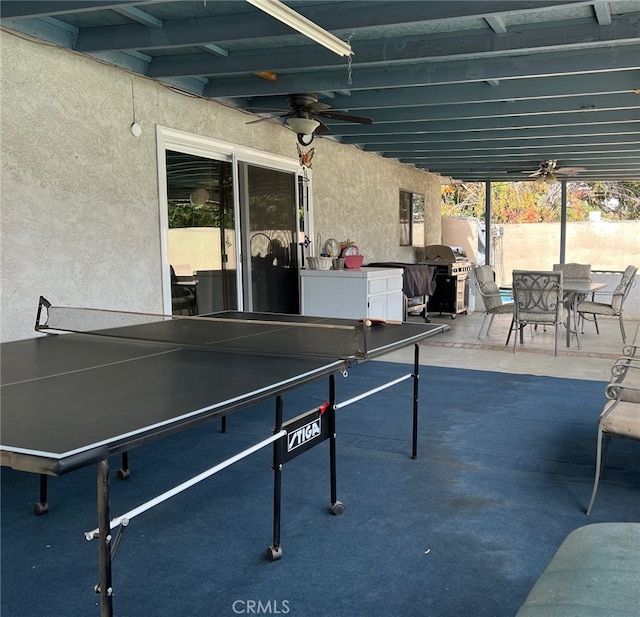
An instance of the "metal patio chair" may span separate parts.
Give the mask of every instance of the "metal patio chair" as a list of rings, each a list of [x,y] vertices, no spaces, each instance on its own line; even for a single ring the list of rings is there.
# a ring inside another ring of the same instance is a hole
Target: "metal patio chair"
[[[562,271],[563,275],[563,282],[569,280],[590,282],[592,279],[591,264],[569,263],[563,264],[553,264],[553,271]],[[586,294],[581,294],[579,297],[579,301],[583,300]],[[573,300],[569,297],[569,301]]]
[[[594,299],[590,300],[584,300],[578,304],[577,309],[578,314],[582,322],[582,326],[584,329],[584,321],[587,315],[592,315],[596,329],[596,333],[599,334],[597,315],[618,317],[623,343],[626,343],[626,337],[623,318],[623,309],[625,301],[628,296],[631,289],[635,283],[635,278],[638,268],[630,264],[625,270],[618,285],[613,292],[610,303],[602,302],[596,302]],[[592,296],[595,298],[597,292]]]
[[[558,342],[558,329],[563,321],[563,273],[559,271],[544,271],[514,270],[512,278],[513,282],[514,304],[514,317],[507,341],[508,345],[510,335],[514,330],[519,330],[521,343],[523,343],[523,330],[526,325],[539,326],[554,326],[555,332],[555,347],[554,352],[557,356]],[[514,336],[514,354],[518,336]]]
[[[478,291],[482,299],[484,306],[484,311],[482,323],[477,338],[481,338],[486,319],[490,315],[491,317],[485,334],[488,336],[491,327],[495,316],[505,314],[513,316],[514,302],[504,303],[498,286],[495,281],[494,273],[490,265],[483,265],[474,267],[474,273]]]
[[[562,271],[563,275],[563,285],[568,281],[578,281],[591,282],[592,278],[591,264],[569,263],[563,264],[553,264],[553,271]],[[567,311],[567,328],[573,319],[575,331],[571,331],[578,336],[578,317],[576,309],[578,303],[584,300],[587,295],[586,293],[579,294],[565,292],[563,300],[565,308]]]
[[[567,263],[563,264],[553,264],[553,271],[563,271],[563,280],[582,280],[591,281],[592,276],[591,271],[591,264]]]
[[[605,396],[609,399],[598,419],[598,426],[595,473],[594,483],[591,498],[585,514],[590,515],[595,501],[601,475],[605,464],[608,447],[611,436],[640,440],[640,358],[629,356],[618,358],[612,369],[612,377],[605,391]]]

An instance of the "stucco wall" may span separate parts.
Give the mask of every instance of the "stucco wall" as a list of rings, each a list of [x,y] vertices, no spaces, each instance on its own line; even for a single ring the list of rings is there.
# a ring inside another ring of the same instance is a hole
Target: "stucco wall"
[[[162,310],[162,275],[155,126],[161,125],[297,159],[295,138],[289,130],[269,122],[247,125],[252,116],[216,103],[183,94],[142,77],[74,53],[2,32],[0,38],[2,60],[1,89],[1,258],[0,336],[3,342],[32,336],[37,300],[42,294],[55,304],[158,312]],[[355,240],[369,260],[413,260],[413,249],[399,246],[398,202],[400,188],[426,194],[426,243],[436,243],[440,237],[440,178],[327,139],[314,140],[313,197],[315,231],[323,237]],[[137,139],[128,131],[132,121],[132,89],[135,97],[136,119],[144,131]]]
[[[340,240],[350,239],[356,243],[367,261],[414,261],[415,248],[400,247],[399,202],[399,192],[400,188],[416,193],[425,194],[425,200],[429,207],[425,209],[425,244],[439,243],[441,235],[440,197],[440,182],[438,178],[393,161],[386,161],[381,165],[379,157],[352,147],[324,140],[314,156],[325,157],[332,161],[332,165],[322,164],[322,159],[313,167],[314,189],[314,213],[315,231],[324,240],[331,237]]]
[[[478,235],[478,225],[476,221],[470,219],[464,218],[443,217],[442,222],[442,243],[446,245],[459,246],[463,248],[469,260],[473,262],[477,262]]]

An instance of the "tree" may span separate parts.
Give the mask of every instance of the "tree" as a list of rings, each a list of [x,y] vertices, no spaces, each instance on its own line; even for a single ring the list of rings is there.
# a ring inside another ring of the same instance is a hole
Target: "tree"
[[[581,185],[577,190],[580,194],[582,200],[594,209],[600,209],[607,218],[614,218],[622,220],[635,220],[640,219],[640,182],[611,182],[603,181],[590,183],[575,183]]]
[[[561,183],[548,184],[526,181],[524,182],[492,182],[492,218],[495,223],[516,223],[559,222],[561,215]],[[588,220],[590,211],[601,211],[605,219],[634,220],[640,219],[640,182],[604,182],[580,181],[567,183],[567,220],[572,221],[581,221]],[[485,211],[485,183],[464,183],[457,185],[446,185],[442,187],[442,214],[446,216],[462,216],[483,219]]]

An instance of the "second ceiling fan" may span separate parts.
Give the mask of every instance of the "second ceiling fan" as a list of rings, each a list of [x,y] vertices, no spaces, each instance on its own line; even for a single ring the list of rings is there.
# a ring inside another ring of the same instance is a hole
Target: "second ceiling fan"
[[[557,182],[557,176],[563,176],[572,177],[586,170],[582,167],[558,167],[558,161],[554,159],[544,160],[540,162],[540,166],[535,172],[526,171],[520,172],[527,174],[529,178],[533,178],[538,182],[552,183]]]

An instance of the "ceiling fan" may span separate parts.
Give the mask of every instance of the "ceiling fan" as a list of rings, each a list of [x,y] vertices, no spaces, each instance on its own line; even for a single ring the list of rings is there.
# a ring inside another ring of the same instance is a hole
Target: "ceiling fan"
[[[330,130],[321,120],[324,118],[369,125],[374,121],[370,118],[358,116],[330,110],[331,106],[318,100],[317,95],[313,93],[289,94],[287,98],[289,111],[280,110],[253,108],[249,109],[255,111],[276,111],[281,112],[246,123],[252,124],[275,118],[284,118],[284,122],[297,134],[298,142],[304,146],[310,145],[313,140],[315,133],[324,133]]]
[[[554,159],[550,160],[544,160],[540,162],[540,166],[535,172],[526,171],[520,172],[527,174],[529,178],[535,178],[535,182],[553,184],[551,183],[557,182],[557,176],[567,176],[571,177],[587,170],[582,167],[558,167],[558,161]]]

